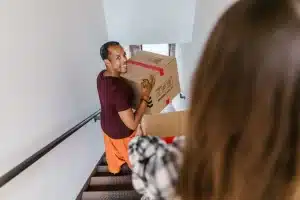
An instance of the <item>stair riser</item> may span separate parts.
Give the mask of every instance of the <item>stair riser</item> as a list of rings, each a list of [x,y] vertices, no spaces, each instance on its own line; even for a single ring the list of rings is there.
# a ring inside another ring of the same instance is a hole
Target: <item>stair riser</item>
[[[113,191],[130,190],[134,190],[134,189],[131,183],[129,184],[113,185],[99,185],[89,186],[86,191]]]

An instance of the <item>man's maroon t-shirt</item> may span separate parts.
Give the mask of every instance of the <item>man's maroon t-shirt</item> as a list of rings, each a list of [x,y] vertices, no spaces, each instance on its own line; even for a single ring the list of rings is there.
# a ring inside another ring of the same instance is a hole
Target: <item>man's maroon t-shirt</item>
[[[118,112],[126,110],[132,108],[132,104],[134,96],[133,89],[124,79],[120,77],[104,76],[105,70],[100,72],[97,78],[97,86],[101,107],[101,125],[104,132],[110,137],[114,139],[120,139],[125,138],[129,136],[134,132],[130,129],[124,124],[119,115]]]

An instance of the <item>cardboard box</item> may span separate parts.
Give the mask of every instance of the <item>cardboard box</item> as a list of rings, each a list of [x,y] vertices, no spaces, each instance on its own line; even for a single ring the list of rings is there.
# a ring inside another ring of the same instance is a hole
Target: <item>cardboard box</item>
[[[146,115],[144,115],[143,119],[142,117],[141,126],[143,130],[147,135],[163,137],[176,136],[181,136],[186,134],[186,131],[188,119],[188,111],[178,111],[176,112],[172,112],[160,114]]]
[[[135,109],[140,102],[140,93],[141,83],[143,79],[149,79],[149,75],[154,75],[155,79],[155,85],[150,95],[151,99],[145,114],[152,114],[159,113],[172,101],[174,97],[180,93],[180,88],[176,58],[175,57],[167,56],[162,55],[144,51],[139,51],[136,55],[129,59],[127,63],[128,67],[127,73],[123,74],[122,77],[126,78],[132,86],[134,90],[136,98],[134,102],[133,108]]]

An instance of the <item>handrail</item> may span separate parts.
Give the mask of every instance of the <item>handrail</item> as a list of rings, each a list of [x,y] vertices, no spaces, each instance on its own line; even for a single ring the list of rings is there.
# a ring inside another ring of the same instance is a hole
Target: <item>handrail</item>
[[[58,145],[73,134],[78,130],[89,122],[93,119],[96,121],[99,120],[98,114],[99,115],[101,111],[99,110],[94,113],[76,125],[60,136],[38,151],[31,156],[26,159],[22,162],[6,173],[0,177],[0,188],[26,169],[33,164],[42,157]]]

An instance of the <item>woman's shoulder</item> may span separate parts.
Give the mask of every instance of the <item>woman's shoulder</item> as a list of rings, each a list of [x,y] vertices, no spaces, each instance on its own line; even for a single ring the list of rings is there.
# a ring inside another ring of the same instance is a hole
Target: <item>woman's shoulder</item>
[[[178,174],[182,161],[182,153],[185,137],[176,137],[172,143],[168,144],[163,140],[158,137],[152,136],[135,136],[129,144],[129,159],[132,165],[132,179],[134,188],[140,193],[148,197],[155,198],[160,198],[169,199],[166,197],[173,197],[175,193],[175,187],[178,180]]]
[[[183,136],[175,137],[172,143],[168,144],[163,140],[159,137],[155,136],[136,136],[130,141],[129,146],[129,156],[134,157],[138,157],[139,160],[144,159],[146,159],[153,156],[159,157],[166,156],[166,154],[173,153],[182,153],[185,143],[185,137]],[[135,162],[135,160],[132,161]]]

